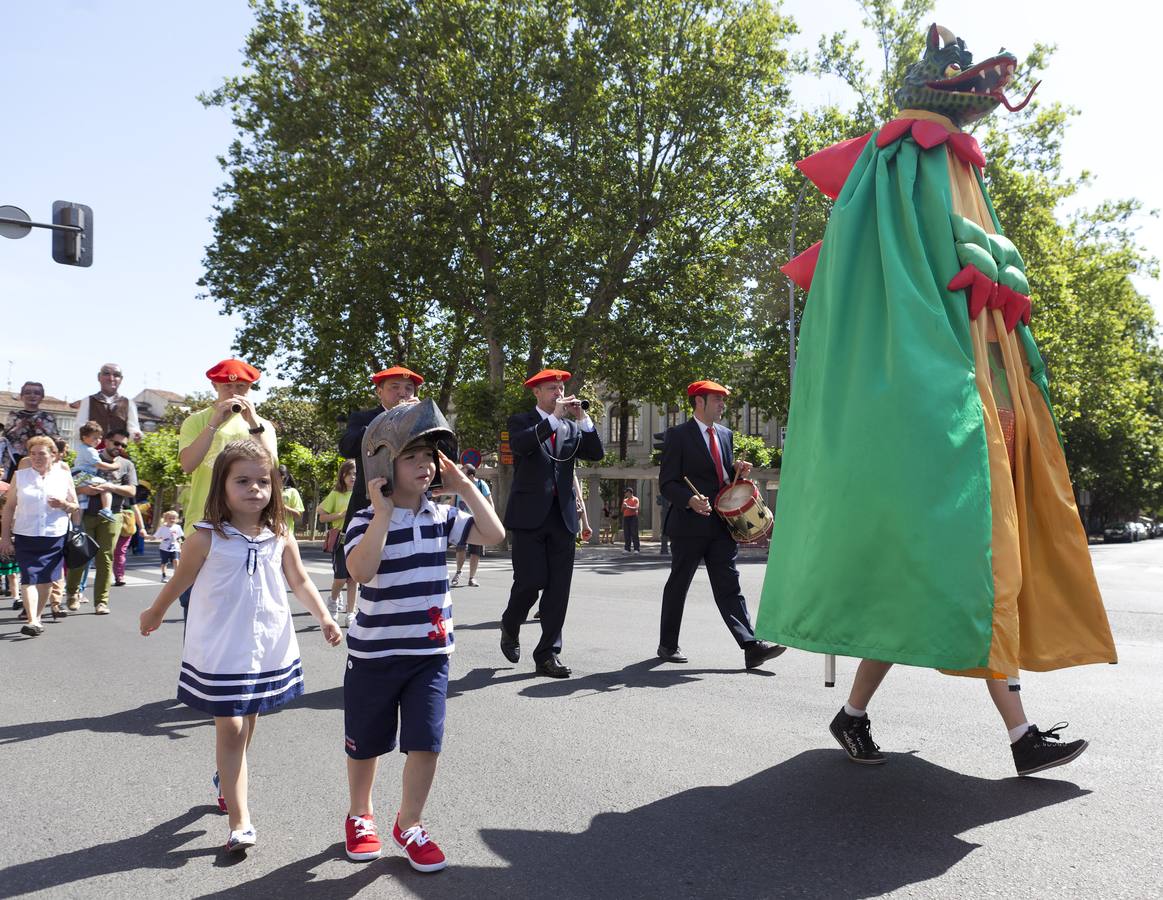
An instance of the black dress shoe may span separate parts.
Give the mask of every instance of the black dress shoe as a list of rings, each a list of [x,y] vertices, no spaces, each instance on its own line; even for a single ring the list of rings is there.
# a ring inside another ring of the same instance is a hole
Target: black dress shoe
[[[768,660],[772,659],[780,655],[786,650],[784,646],[761,640],[756,640],[744,644],[745,658],[745,665],[747,669],[753,669],[758,667]]]
[[[679,663],[687,663],[688,659],[683,653],[680,647],[668,648],[660,644],[657,650],[657,656],[666,662]]]
[[[512,663],[517,663],[520,659],[520,646],[519,641],[516,637],[510,636],[502,626],[501,630],[500,647],[503,654],[508,661]]]
[[[556,655],[551,656],[537,663],[536,670],[538,674],[544,675],[554,678],[567,678],[572,674],[572,670],[568,667],[564,665]]]

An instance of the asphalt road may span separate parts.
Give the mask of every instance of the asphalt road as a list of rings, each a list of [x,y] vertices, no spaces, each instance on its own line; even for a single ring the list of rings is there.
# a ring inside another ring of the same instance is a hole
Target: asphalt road
[[[899,666],[890,676],[873,707],[874,734],[891,761],[874,770],[849,764],[825,729],[843,697],[856,662],[839,660],[839,688],[822,687],[822,657],[792,650],[759,672],[746,672],[699,574],[689,597],[682,639],[689,665],[663,665],[653,658],[665,564],[658,557],[585,550],[576,570],[563,657],[576,674],[564,682],[535,677],[527,657],[512,667],[498,650],[498,619],[510,584],[507,558],[486,558],[479,587],[454,590],[456,633],[446,744],[425,822],[451,861],[436,875],[414,873],[394,847],[372,865],[347,862],[340,841],[347,793],[342,744],[342,649],[327,648],[304,612],[298,619],[308,695],[262,720],[251,753],[250,801],[260,845],[237,862],[220,853],[228,829],[212,800],[213,734],[209,720],[173,701],[182,633],[179,618],[145,641],[136,632],[137,614],[156,594],[155,551],[131,569],[131,585],[115,590],[110,617],[94,618],[91,603],[35,640],[21,637],[14,613],[0,613],[0,673],[6,686],[0,719],[0,770],[4,775],[0,839],[0,896],[123,898],[247,897],[598,898],[956,897],[1158,898],[1163,884],[1163,728],[1158,708],[1163,656],[1163,540],[1092,549],[1120,652],[1120,664],[1026,676],[1023,695],[1032,718],[1043,727],[1069,719],[1068,736],[1086,736],[1093,745],[1079,760],[1042,778],[1015,779],[1003,728],[979,682]],[[383,764],[376,794],[380,821],[391,822],[398,801],[400,757]],[[764,559],[754,555],[741,564],[746,595],[758,597]],[[308,555],[317,585],[330,581],[318,552]],[[528,655],[536,626],[527,624],[523,642]]]

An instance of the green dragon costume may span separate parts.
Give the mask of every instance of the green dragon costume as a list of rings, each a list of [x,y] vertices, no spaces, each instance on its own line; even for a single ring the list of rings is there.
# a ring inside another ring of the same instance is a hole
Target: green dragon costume
[[[910,68],[896,96],[900,116],[874,133],[830,147],[798,165],[835,202],[823,241],[789,263],[783,270],[809,292],[801,332],[772,544],[756,627],[757,636],[812,651],[924,666],[984,677],[1017,677],[1019,669],[1040,671],[1117,659],[1073,496],[1041,357],[1029,329],[1031,310],[1023,259],[1002,231],[982,179],[985,157],[963,127],[1002,105],[1016,111],[1003,94],[1018,61],[1006,51],[974,66],[963,41],[934,24],[922,60]]]

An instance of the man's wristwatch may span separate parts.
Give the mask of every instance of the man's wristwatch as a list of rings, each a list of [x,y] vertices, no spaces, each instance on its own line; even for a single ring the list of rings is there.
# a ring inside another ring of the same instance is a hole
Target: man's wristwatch
[[[259,424],[257,427],[249,429],[248,433],[252,435],[257,435],[261,434],[265,431],[265,427],[263,424]]]

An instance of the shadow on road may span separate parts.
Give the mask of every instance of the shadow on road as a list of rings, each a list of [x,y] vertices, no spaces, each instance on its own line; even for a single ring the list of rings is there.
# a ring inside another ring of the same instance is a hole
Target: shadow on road
[[[655,657],[616,670],[593,673],[574,678],[558,680],[543,680],[520,691],[521,696],[540,698],[557,698],[579,693],[597,694],[629,688],[646,688],[663,689],[686,683],[698,682],[705,675],[740,675],[766,677],[773,677],[775,673],[761,669],[747,670],[742,667],[735,669],[703,669],[667,664]]]
[[[120,711],[102,716],[23,723],[0,726],[0,746],[77,731],[137,735],[147,737],[163,736],[172,739],[185,739],[187,730],[212,724],[212,719],[205,714],[186,706],[175,699],[167,699],[148,703],[133,709]]]
[[[329,879],[314,870],[343,856],[338,844],[241,884],[203,895],[207,898],[254,897],[351,897],[383,877],[422,898],[505,897],[514,900],[545,896],[547,884],[558,900],[591,900],[595,897],[659,897],[763,900],[786,897],[844,900],[876,896],[933,879],[947,872],[980,846],[957,836],[975,828],[1076,799],[1089,793],[1069,782],[1044,779],[986,780],[949,771],[909,754],[892,755],[886,767],[874,769],[852,766],[838,750],[810,750],[733,785],[695,788],[624,813],[601,813],[580,834],[512,829],[483,829],[481,839],[505,864],[485,867],[455,865],[436,876],[414,874],[392,847],[380,861],[351,867],[351,875]],[[179,851],[177,847],[198,833],[177,833],[210,809],[199,807],[140,836],[57,857],[52,868],[39,861],[0,871],[4,893],[56,887],[111,872],[145,868],[177,868],[191,858],[217,851]]]
[[[695,788],[625,813],[600,813],[584,833],[486,829],[482,840],[509,865],[501,868],[451,868],[439,879],[410,881],[409,887],[424,899],[465,895],[513,898],[543,896],[547,884],[556,898],[631,897],[744,898],[806,897],[833,900],[876,896],[937,877],[953,867],[980,845],[958,838],[960,833],[1088,794],[1070,782],[1041,779],[988,780],[955,773],[908,754],[892,755],[888,765],[874,770],[851,765],[838,750],[812,750],[730,786]]]
[[[71,719],[24,723],[0,726],[0,746],[48,737],[76,731],[89,731],[97,733],[124,734],[148,737],[186,738],[190,729],[213,725],[213,719],[207,714],[189,707],[175,699],[166,699],[145,704],[134,709],[120,711],[106,715]],[[262,718],[277,715],[285,709],[306,708],[320,710],[343,709],[342,686],[306,693],[286,706],[264,714]]]
[[[180,846],[205,835],[207,830],[184,830],[206,815],[218,816],[217,807],[193,806],[189,811],[156,826],[143,834],[68,852],[54,846],[51,859],[40,859],[0,869],[0,897],[12,897],[36,891],[46,891],[105,875],[144,869],[168,870],[182,867],[190,860],[198,857],[215,856],[221,851],[215,848],[180,850]]]

